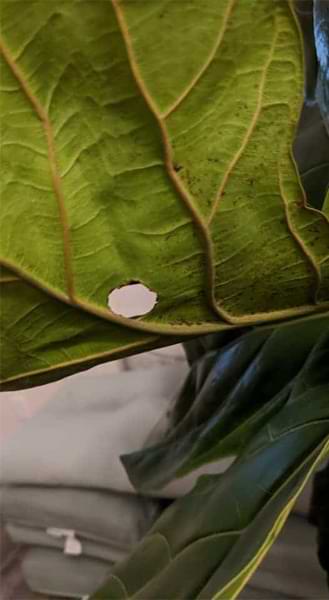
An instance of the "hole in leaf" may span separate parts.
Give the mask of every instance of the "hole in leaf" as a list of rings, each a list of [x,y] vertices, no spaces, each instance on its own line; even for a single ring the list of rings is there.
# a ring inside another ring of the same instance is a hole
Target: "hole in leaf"
[[[131,283],[115,289],[108,295],[108,305],[111,311],[115,314],[129,318],[140,316],[150,313],[154,307],[157,301],[157,294],[141,283]]]

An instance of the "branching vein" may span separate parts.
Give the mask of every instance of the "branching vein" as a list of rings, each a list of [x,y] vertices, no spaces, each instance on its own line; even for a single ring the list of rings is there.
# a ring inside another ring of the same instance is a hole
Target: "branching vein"
[[[263,69],[258,91],[258,97],[255,111],[249,126],[243,139],[240,147],[230,162],[223,178],[213,205],[211,213],[209,218],[208,225],[211,223],[217,211],[219,202],[222,196],[231,175],[235,167],[246,149],[255,129],[263,107],[263,99],[267,75],[271,64],[272,63],[278,36],[278,29],[275,23],[275,31],[268,57]]]
[[[162,118],[166,119],[168,116],[174,112],[190,93],[199,81],[204,75],[207,71],[209,67],[212,63],[220,47],[227,29],[228,23],[234,7],[236,0],[229,0],[223,19],[222,25],[220,29],[214,45],[209,55],[199,71],[191,81],[187,87],[171,106],[162,114]]]
[[[225,321],[230,322],[230,316],[224,311],[219,310],[213,297],[208,291],[213,289],[214,271],[213,267],[214,257],[214,253],[212,241],[206,224],[196,209],[192,199],[189,193],[183,185],[174,168],[173,154],[168,133],[166,127],[164,118],[160,115],[154,102],[146,87],[139,70],[135,57],[130,36],[123,12],[122,12],[120,0],[112,0],[112,4],[123,39],[126,47],[127,55],[135,82],[149,109],[153,115],[159,127],[162,139],[164,151],[164,162],[170,180],[192,217],[195,225],[204,245],[208,279],[207,291],[209,304],[216,314],[221,316]]]
[[[8,66],[18,82],[21,88],[41,122],[43,126],[47,143],[48,155],[51,177],[54,191],[57,202],[60,220],[63,232],[64,256],[64,268],[65,272],[68,296],[72,301],[74,296],[74,285],[72,267],[70,243],[69,225],[65,207],[64,197],[56,158],[54,138],[51,122],[45,110],[31,89],[23,73],[11,55],[9,50],[1,40],[0,43],[0,50]]]

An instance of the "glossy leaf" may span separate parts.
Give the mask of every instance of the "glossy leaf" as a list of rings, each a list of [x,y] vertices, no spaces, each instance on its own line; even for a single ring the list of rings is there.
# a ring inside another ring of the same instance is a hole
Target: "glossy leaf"
[[[293,147],[294,155],[301,177],[302,182],[309,204],[318,209],[322,208],[327,189],[329,185],[329,131],[326,127],[326,121],[319,106],[321,85],[319,75],[319,64],[316,50],[315,37],[316,28],[314,23],[318,21],[317,10],[314,16],[314,0],[295,0],[295,8],[302,30],[304,45],[305,67],[305,83],[304,104]]]
[[[315,42],[319,66],[319,72],[317,90],[317,98],[321,107],[325,122],[329,133],[329,6],[327,0],[314,0],[314,20]]]
[[[305,80],[304,96],[306,105],[310,105],[316,100],[316,93],[318,69],[318,62],[315,45],[314,34],[314,0],[294,0],[294,8],[299,22],[303,37],[304,45]]]
[[[315,398],[312,389],[307,391],[285,407],[260,430],[239,460],[224,475],[201,477],[191,493],[175,502],[161,517],[130,558],[117,566],[103,588],[94,596],[96,600],[118,598],[164,598],[168,599],[221,598],[228,600],[236,597],[257,567],[278,534],[297,496],[316,464],[329,451],[328,432],[329,408],[327,385],[318,386]]]
[[[329,189],[328,189],[324,203],[324,205],[323,209],[324,213],[328,215],[329,218]]]
[[[306,379],[324,376],[328,384],[328,373],[329,355],[322,359],[316,355],[316,365],[312,353],[313,347],[320,354],[317,344],[325,331],[329,332],[329,317],[312,319],[275,329],[261,329],[241,336],[226,346],[206,353],[193,364],[188,379],[172,412],[167,435],[158,445],[121,457],[131,480],[138,489],[148,490],[160,487],[172,479],[220,457],[239,454],[264,422],[280,410],[295,392],[296,378],[300,386],[306,387]],[[308,365],[307,358],[312,361],[312,370]],[[312,381],[308,386],[316,384]]]
[[[310,105],[304,105],[296,139],[294,143],[294,154],[300,173],[304,189],[306,193],[309,204],[318,209],[322,209],[327,191],[329,188],[329,133],[326,128],[318,105],[315,102]]]
[[[72,310],[72,321],[77,310],[129,329],[159,335],[190,335],[327,310],[329,305],[329,223],[324,214],[306,207],[291,151],[303,90],[301,38],[290,3],[264,0],[209,0],[180,3],[170,0],[111,0],[52,0],[1,0],[2,30],[2,190],[1,256],[4,267]],[[112,289],[138,280],[158,294],[158,305],[144,318],[127,319],[114,314],[107,307],[107,296]],[[6,340],[1,354],[13,356]],[[13,327],[9,344],[21,336]],[[72,331],[62,328],[62,339],[70,338]]]

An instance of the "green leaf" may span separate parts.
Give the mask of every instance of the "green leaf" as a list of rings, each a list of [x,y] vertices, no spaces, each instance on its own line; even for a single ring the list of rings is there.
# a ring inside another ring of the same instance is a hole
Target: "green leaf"
[[[293,397],[297,385],[304,389],[315,386],[315,377],[323,377],[328,382],[329,354],[322,359],[322,346],[318,345],[324,332],[329,332],[329,316],[300,322],[273,329],[261,329],[242,335],[234,341],[216,351],[208,352],[192,366],[189,376],[172,412],[167,434],[163,440],[155,446],[121,457],[132,483],[140,490],[148,490],[160,487],[175,477],[183,475],[202,465],[227,455],[238,455],[262,425],[288,401]]]
[[[323,209],[324,213],[328,215],[329,218],[329,189],[328,189],[324,203],[324,205]]]
[[[322,209],[329,182],[329,133],[326,128],[318,105],[315,102],[310,105],[306,104],[303,108],[302,114],[294,144],[294,156],[298,166],[304,189],[306,193],[309,204],[318,209]]]
[[[301,37],[290,3],[264,0],[190,0],[189,5],[171,0],[97,0],[52,0],[1,0],[2,30],[1,52],[2,178],[1,264],[53,300],[72,309],[72,322],[77,312],[119,325],[128,329],[157,335],[192,336],[228,328],[325,311],[329,305],[329,222],[323,213],[307,208],[290,150],[300,109],[303,87]],[[114,288],[138,281],[157,293],[158,302],[150,314],[142,318],[123,318],[108,309],[108,295]],[[69,345],[73,329],[61,327],[61,340]],[[1,353],[7,357],[15,355],[5,339]],[[16,368],[10,364],[2,378],[7,379]]]
[[[318,69],[318,63],[315,45],[314,34],[313,0],[295,0],[294,5],[295,11],[299,21],[301,30],[303,35],[304,47],[305,77],[305,88],[304,93],[307,107],[314,102],[316,97],[316,92]]]
[[[318,209],[322,208],[325,194],[329,181],[329,136],[317,100],[318,63],[315,45],[314,33],[313,0],[295,0],[295,7],[303,35],[305,64],[305,99],[293,147],[294,155],[301,177],[302,182],[309,204]]]
[[[329,413],[329,389],[328,384],[317,388],[316,394],[309,390],[287,405],[261,429],[239,460],[224,475],[201,477],[191,493],[175,502],[160,518],[139,546],[128,559],[114,568],[113,574],[94,598],[110,600],[114,598],[164,598],[168,599],[221,598],[228,600],[235,597],[251,576],[277,536],[296,498],[316,465],[329,451],[328,427]]]
[[[83,311],[71,307],[58,301],[7,270],[2,269],[0,279],[2,290],[0,318],[1,337],[6,351],[1,354],[1,369],[5,376],[1,383],[1,390],[13,390],[48,382],[118,357],[159,346],[163,340],[158,336],[126,329],[113,323],[107,322]]]
[[[291,117],[297,121],[300,107],[302,79],[300,55],[296,54],[293,44],[300,43],[297,27],[287,3],[229,1],[220,3],[222,25],[207,63],[195,76],[193,83],[171,104],[163,95],[160,83],[163,67],[164,45],[172,47],[172,23],[179,21],[179,7],[163,9],[162,3],[140,24],[138,3],[129,1],[122,4],[128,28],[133,27],[132,47],[138,60],[141,76],[150,90],[153,100],[164,116],[173,140],[175,160],[180,169],[179,174],[205,219],[213,244],[214,271],[210,286],[218,309],[236,317],[235,322],[252,322],[256,303],[258,318],[266,318],[262,311],[267,312],[270,306],[280,312],[290,294],[282,265],[284,252],[287,271],[293,255],[294,273],[299,285],[294,285],[294,303],[298,294],[305,298],[305,275],[308,271],[306,254],[301,264],[301,249],[309,249],[310,231],[314,226],[320,237],[309,255],[309,269],[314,262],[328,257],[328,222],[317,212],[304,207],[298,182],[295,178],[295,168],[289,156],[292,137]],[[193,47],[183,47],[172,59],[181,66],[178,70],[167,68],[174,86],[193,53]],[[149,32],[159,27],[160,19],[163,30],[168,36],[164,43],[159,42],[152,53]],[[328,299],[325,266],[318,289],[319,299]],[[274,246],[267,241],[279,237],[280,241]],[[215,4],[211,1],[201,4],[211,8]],[[270,264],[271,277],[264,273]]]

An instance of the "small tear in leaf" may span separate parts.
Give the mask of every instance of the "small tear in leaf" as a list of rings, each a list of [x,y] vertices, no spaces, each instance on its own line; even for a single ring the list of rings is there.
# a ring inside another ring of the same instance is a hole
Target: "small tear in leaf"
[[[111,311],[115,314],[129,318],[140,316],[150,313],[154,307],[157,301],[157,294],[141,283],[132,283],[113,290],[108,297],[108,305]]]

